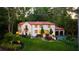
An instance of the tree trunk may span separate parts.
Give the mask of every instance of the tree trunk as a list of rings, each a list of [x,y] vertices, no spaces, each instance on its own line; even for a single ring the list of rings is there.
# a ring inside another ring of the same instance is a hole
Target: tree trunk
[[[78,51],[79,49],[79,14],[78,16]]]
[[[11,31],[13,34],[13,22],[11,25]]]
[[[7,8],[8,10],[8,32],[11,32],[11,29],[10,26],[11,28],[10,23],[10,15],[9,8]]]
[[[79,6],[75,11],[77,14],[77,19],[78,17],[77,21],[78,25],[78,31],[77,36],[78,38],[77,37],[78,49],[79,51]]]

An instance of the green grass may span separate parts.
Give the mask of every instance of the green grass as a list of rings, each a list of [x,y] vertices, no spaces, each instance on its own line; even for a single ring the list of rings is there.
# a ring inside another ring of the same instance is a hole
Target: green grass
[[[23,51],[73,51],[78,49],[73,45],[72,46],[72,42],[71,44],[66,43],[63,41],[53,40],[52,42],[46,41],[41,40],[41,38],[36,38],[32,39],[28,38],[23,38],[22,41],[24,44],[24,48],[20,49]]]

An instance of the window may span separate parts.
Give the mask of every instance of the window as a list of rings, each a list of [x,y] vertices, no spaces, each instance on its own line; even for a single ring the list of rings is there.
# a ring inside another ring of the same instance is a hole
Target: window
[[[63,31],[60,31],[60,36],[63,36]]]
[[[50,25],[48,25],[48,28],[50,28]]]
[[[35,30],[35,33],[38,33],[38,30]]]
[[[60,35],[58,33],[58,31],[55,32],[56,36]]]
[[[36,29],[38,25],[35,25],[35,27]]]
[[[40,27],[43,27],[43,25],[40,25]]]

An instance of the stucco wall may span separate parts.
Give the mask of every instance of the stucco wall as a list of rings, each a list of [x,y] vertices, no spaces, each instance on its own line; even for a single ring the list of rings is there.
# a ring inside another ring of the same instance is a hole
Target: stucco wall
[[[39,25],[38,24],[36,28],[35,25],[32,25],[31,28],[31,32],[32,36],[36,36],[36,35],[41,33],[37,32],[39,33],[35,33],[35,30],[41,31],[41,26]],[[50,25],[50,27],[49,29],[48,25],[42,25],[44,30],[46,30],[50,31],[50,30],[51,27],[53,31],[53,35],[55,35],[55,25]]]

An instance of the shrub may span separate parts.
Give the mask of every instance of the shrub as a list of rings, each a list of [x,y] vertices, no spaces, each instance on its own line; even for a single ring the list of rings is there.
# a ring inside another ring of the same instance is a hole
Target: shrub
[[[17,40],[21,40],[22,38],[22,37],[18,35],[14,35],[14,39]]]
[[[42,37],[42,35],[41,34],[37,34],[36,38],[37,37]]]
[[[52,34],[53,32],[53,31],[50,27],[50,32],[48,33]]]
[[[6,33],[4,37],[4,40],[7,42],[20,40],[23,38],[21,36],[10,33]]]
[[[66,39],[70,41],[74,41],[76,38],[69,35],[65,37],[67,38]]]
[[[49,34],[46,34],[46,36],[49,36]]]
[[[11,33],[7,33],[6,32],[4,41],[8,43],[13,43],[14,42],[21,41],[23,39],[18,35],[16,35]]]
[[[41,28],[41,35],[45,34],[44,33],[44,30],[42,26]]]
[[[12,50],[16,50],[22,47],[23,45],[22,40],[23,38],[21,36],[10,33],[6,33],[4,37],[5,37],[4,40],[3,42],[2,40],[1,46],[2,48]]]
[[[48,34],[47,33],[45,38],[48,40],[52,40],[52,36],[51,36]]]
[[[21,46],[22,45],[12,44],[6,43],[2,43],[1,46],[3,49],[8,50],[18,50]]]
[[[13,35],[10,31],[10,33],[6,33],[4,36],[5,41],[9,42],[13,40],[14,40],[14,33]]]

